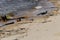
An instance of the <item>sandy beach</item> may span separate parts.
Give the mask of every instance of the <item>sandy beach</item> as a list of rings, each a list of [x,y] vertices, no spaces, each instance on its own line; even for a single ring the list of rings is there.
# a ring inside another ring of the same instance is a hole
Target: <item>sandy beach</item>
[[[26,24],[18,25],[18,27],[28,28],[28,31],[25,33],[21,35],[19,34],[14,35],[0,39],[3,40],[60,40],[60,10],[59,9],[57,13],[59,13],[58,15],[51,16],[44,22],[40,22],[39,18],[31,23]],[[59,5],[55,5],[58,7],[60,7]],[[7,27],[8,31],[10,28]],[[17,24],[16,27],[14,28],[17,28]],[[57,3],[59,4],[58,1]],[[42,21],[44,21],[43,19]],[[13,24],[12,26],[14,26]]]
[[[22,38],[18,38],[22,35],[19,34],[5,38],[0,39],[3,40],[14,40],[16,38],[19,40],[60,40],[60,15],[56,15],[58,16],[52,16],[46,20],[51,20],[51,22],[41,23],[35,22],[27,24],[25,24],[21,25],[21,26],[29,28],[29,31],[28,31],[26,36]],[[19,35],[20,35],[20,36],[19,37]]]

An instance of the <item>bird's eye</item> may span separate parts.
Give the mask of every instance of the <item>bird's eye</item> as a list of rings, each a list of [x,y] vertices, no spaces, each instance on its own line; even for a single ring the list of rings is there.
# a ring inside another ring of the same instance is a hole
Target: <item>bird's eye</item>
[[[47,10],[46,12],[43,12],[36,15],[40,16],[38,15],[43,15],[47,14]]]

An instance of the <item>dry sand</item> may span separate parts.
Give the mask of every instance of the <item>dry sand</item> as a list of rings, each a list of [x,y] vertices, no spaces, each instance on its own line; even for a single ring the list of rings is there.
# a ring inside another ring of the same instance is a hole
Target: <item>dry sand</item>
[[[60,40],[60,15],[56,16],[54,16],[49,18],[48,20],[51,20],[51,22],[43,23],[34,22],[29,24],[24,24],[20,26],[23,26],[29,28],[29,30],[27,34],[24,38],[19,38],[19,35],[21,34],[19,34],[5,38],[1,39],[2,40],[15,40],[13,39],[18,38],[18,40]]]

